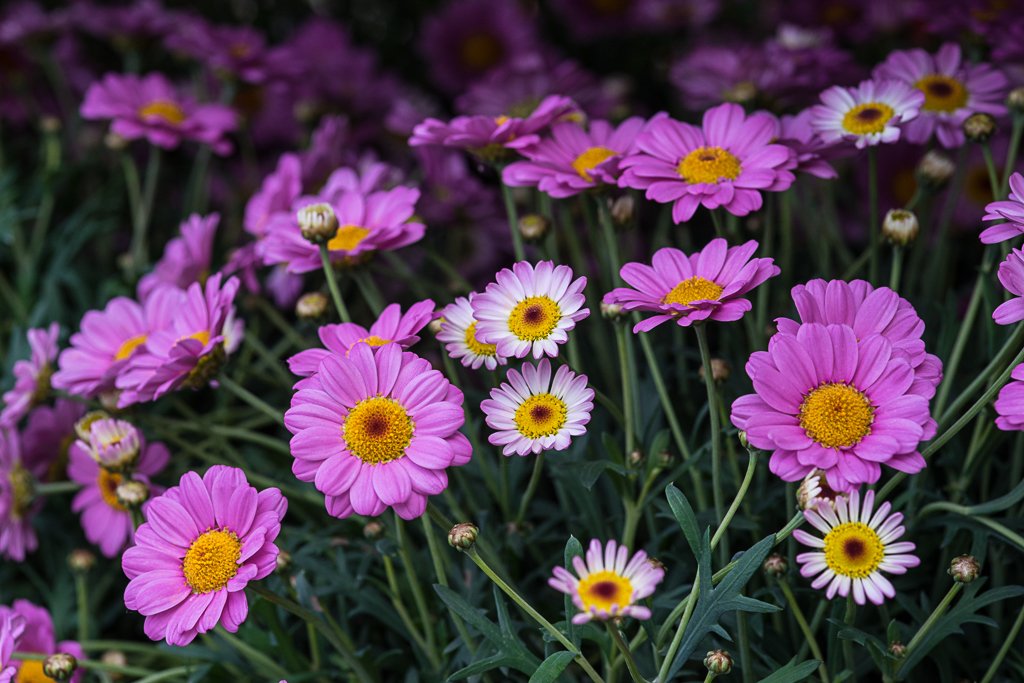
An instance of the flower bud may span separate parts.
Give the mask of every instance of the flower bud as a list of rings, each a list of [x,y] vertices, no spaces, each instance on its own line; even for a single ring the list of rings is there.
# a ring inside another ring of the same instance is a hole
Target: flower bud
[[[900,209],[892,209],[886,213],[882,227],[883,236],[891,243],[898,246],[906,246],[915,239],[919,231],[919,224],[916,215],[911,211]]]
[[[824,472],[819,469],[815,469],[805,477],[797,491],[796,496],[799,507],[803,510],[814,509],[822,502],[834,507],[837,498],[846,494],[834,491],[828,484]]]
[[[109,419],[110,415],[106,412],[102,411],[91,411],[84,414],[75,424],[75,432],[79,439],[83,441],[88,442],[92,423],[102,419]]]
[[[477,539],[479,531],[478,527],[471,523],[459,523],[452,527],[448,536],[449,545],[459,550],[466,550],[473,547]]]
[[[658,466],[665,468],[671,467],[675,461],[675,457],[673,453],[666,449],[658,452],[657,459]]]
[[[949,156],[939,151],[931,150],[925,154],[919,162],[916,170],[916,174],[919,180],[925,187],[936,190],[947,184],[955,172],[955,164]]]
[[[322,292],[309,292],[301,296],[296,303],[295,310],[296,315],[299,319],[308,320],[315,320],[322,319],[326,314],[328,307],[328,298]]]
[[[68,564],[72,571],[78,573],[86,573],[92,569],[96,562],[96,557],[94,553],[87,549],[76,549],[71,552],[68,557]]]
[[[366,539],[373,540],[381,537],[385,530],[384,526],[379,521],[371,520],[366,523],[363,529],[363,534]]]
[[[328,203],[315,203],[301,208],[297,213],[297,221],[303,237],[308,241],[314,244],[324,244],[334,237],[337,232],[339,225],[338,220],[333,208]]]
[[[617,303],[613,303],[601,302],[600,309],[602,316],[607,319],[614,321],[619,319],[626,315],[626,313],[621,305]]]
[[[435,336],[441,332],[442,326],[443,321],[444,323],[444,318],[439,316],[440,317],[435,318],[428,323],[428,330]]]
[[[1024,113],[1024,86],[1018,86],[1009,92],[1006,103],[1009,108],[1015,113]]]
[[[127,421],[111,418],[96,420],[90,424],[88,438],[79,442],[97,464],[110,472],[121,473],[131,470],[137,460],[141,446],[141,438],[137,429]]]
[[[615,223],[620,226],[625,226],[631,223],[635,214],[635,197],[631,194],[624,194],[611,202],[610,213]]]
[[[785,575],[788,570],[788,561],[784,556],[778,553],[772,553],[763,561],[763,569],[765,573],[771,576],[778,577]]]
[[[707,652],[704,663],[708,671],[716,675],[731,673],[733,662],[731,655],[725,650],[714,650]]]
[[[61,120],[57,117],[50,115],[45,115],[40,118],[39,123],[40,130],[44,133],[49,134],[54,134],[60,131],[62,126]]]
[[[123,482],[116,487],[115,491],[115,495],[119,503],[123,506],[130,509],[137,509],[149,499],[150,493],[149,487],[145,482],[134,480],[129,480]]]
[[[128,145],[128,140],[120,135],[109,131],[104,137],[103,141],[105,146],[112,151],[117,152],[125,150]]]
[[[285,573],[290,569],[292,562],[292,557],[290,553],[284,550],[279,550],[277,557],[275,559],[275,570],[279,573]]]
[[[889,653],[897,658],[901,658],[905,656],[907,650],[907,646],[900,641],[894,641],[889,644],[888,649]]]
[[[961,555],[953,559],[947,572],[952,577],[955,582],[963,584],[968,584],[976,580],[980,573],[981,568],[979,563],[975,557],[971,555]]]
[[[640,449],[635,449],[628,454],[628,462],[631,467],[638,467],[643,464],[645,458],[643,453]]]
[[[994,135],[997,129],[996,119],[991,115],[986,113],[978,112],[968,117],[963,123],[963,130],[968,140],[977,143],[985,143]]]
[[[742,430],[738,432],[738,439],[742,447],[746,449],[750,448],[750,446],[747,434],[745,431]]]
[[[60,682],[68,681],[74,673],[77,667],[77,661],[75,657],[66,653],[56,653],[46,658],[43,663],[43,673],[50,678]]]
[[[725,381],[729,378],[731,371],[731,367],[728,362],[723,359],[717,358],[712,358],[710,362],[712,373],[712,378],[715,383],[721,383]],[[697,371],[702,381],[704,378],[704,367],[702,364]]]
[[[127,666],[128,662],[125,653],[119,650],[107,650],[101,657],[101,661],[105,664],[120,667]],[[111,681],[117,681],[124,678],[123,674],[115,671],[108,671],[107,675]]]
[[[539,214],[526,214],[520,218],[518,225],[519,232],[526,241],[537,241],[543,238],[546,234],[550,226],[548,219]]]

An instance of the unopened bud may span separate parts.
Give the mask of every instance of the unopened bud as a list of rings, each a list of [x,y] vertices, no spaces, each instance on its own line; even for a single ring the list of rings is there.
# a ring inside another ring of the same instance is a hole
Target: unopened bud
[[[1024,86],[1018,86],[1010,91],[1007,98],[1007,105],[1014,113],[1024,113]]]
[[[41,132],[48,134],[53,134],[59,132],[62,126],[60,118],[50,115],[45,115],[40,118],[39,124]]]
[[[122,473],[131,470],[138,458],[141,446],[141,437],[137,429],[127,421],[111,418],[93,420],[89,427],[88,439],[79,440],[79,445],[88,452],[94,461],[109,472]]]
[[[955,582],[963,584],[968,584],[976,580],[980,574],[981,566],[975,557],[971,555],[961,555],[953,559],[948,570],[948,574],[952,577]]]
[[[322,292],[309,292],[301,296],[296,303],[295,310],[296,315],[299,319],[308,320],[315,320],[322,319],[326,314],[328,307],[328,298]]]
[[[657,454],[657,462],[660,467],[667,468],[671,466],[675,461],[675,457],[673,453],[666,449],[664,449]]]
[[[548,219],[539,214],[527,214],[520,218],[518,225],[520,233],[525,240],[530,241],[536,241],[542,239],[546,234],[550,226]]]
[[[471,523],[459,523],[452,527],[449,533],[448,540],[450,546],[459,550],[466,550],[473,547],[477,539],[479,531],[478,527]]]
[[[610,213],[615,223],[621,226],[626,226],[632,222],[635,212],[635,197],[631,194],[624,194],[611,202]]]
[[[824,472],[820,469],[816,469],[804,477],[797,491],[796,496],[799,507],[803,510],[814,509],[821,503],[826,503],[834,507],[836,499],[847,494],[834,491],[829,485]]]
[[[907,650],[907,646],[900,641],[894,641],[889,644],[888,649],[890,654],[897,658],[901,658],[905,656]]]
[[[912,242],[917,237],[919,230],[919,224],[916,215],[911,211],[900,209],[892,209],[886,213],[882,227],[883,236],[894,245],[905,246]]]
[[[96,557],[94,553],[87,549],[75,549],[68,555],[68,564],[72,571],[78,573],[86,573],[94,567],[96,562]]]
[[[955,164],[949,156],[935,149],[926,153],[919,162],[916,170],[919,181],[926,187],[934,190],[943,187],[955,173]]]
[[[744,430],[739,431],[737,436],[741,446],[745,448],[749,448],[750,446],[747,434]]]
[[[728,362],[723,359],[713,357],[710,361],[713,381],[716,383],[721,383],[725,381],[729,378],[731,371],[731,367]],[[703,381],[705,374],[703,364],[698,369],[699,376]]]
[[[363,534],[366,539],[373,540],[381,537],[385,530],[384,525],[375,520],[371,520],[364,525]]]
[[[118,667],[123,667],[127,666],[128,662],[127,658],[124,652],[119,650],[107,650],[101,657],[101,661],[105,664]],[[115,671],[108,671],[107,675],[111,681],[116,681],[124,679],[124,675]]]
[[[715,675],[731,673],[733,662],[731,655],[726,650],[712,650],[707,653],[704,662],[706,669]]]
[[[77,661],[75,657],[66,653],[56,653],[46,658],[43,663],[43,673],[50,678],[60,682],[68,681],[74,673],[77,667]]]
[[[997,129],[996,119],[991,115],[986,113],[978,112],[968,117],[963,123],[963,130],[968,140],[977,143],[985,143],[994,135]]]
[[[128,140],[120,135],[109,131],[104,137],[104,145],[112,151],[119,152],[125,150],[128,145]]]
[[[763,569],[766,574],[776,577],[783,576],[788,570],[788,561],[784,556],[778,553],[773,553],[766,558],[763,563]]]
[[[303,237],[308,241],[314,244],[324,244],[330,240],[336,235],[339,225],[338,220],[333,208],[328,203],[315,203],[301,208],[297,213],[297,221]]]
[[[432,319],[428,325],[428,330],[435,336],[441,332],[442,326],[444,319],[443,317],[439,317]]]
[[[75,424],[75,431],[78,438],[87,442],[89,438],[92,423],[102,419],[107,419],[111,416],[107,412],[101,411],[91,411],[84,414]]]
[[[603,317],[610,320],[617,320],[623,317],[626,313],[621,305],[622,304],[614,303],[601,302],[600,306],[600,310]]]
[[[628,454],[628,460],[629,464],[633,467],[637,467],[641,465],[644,461],[644,455],[642,451],[638,449],[635,449]]]
[[[138,508],[149,499],[150,493],[149,487],[145,482],[134,480],[129,480],[118,485],[115,490],[115,495],[119,503],[123,506],[130,509]]]
[[[284,550],[279,550],[277,557],[275,559],[275,570],[280,573],[285,573],[290,569],[292,562],[292,557],[290,553]]]

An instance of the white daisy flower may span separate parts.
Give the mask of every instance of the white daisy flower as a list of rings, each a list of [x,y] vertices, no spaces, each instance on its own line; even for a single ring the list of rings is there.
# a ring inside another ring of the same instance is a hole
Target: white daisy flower
[[[856,87],[848,88],[833,86],[820,94],[822,103],[812,108],[811,127],[825,143],[833,144],[844,140],[854,142],[858,149],[883,143],[893,143],[900,139],[901,125],[916,118],[925,100],[924,93],[905,82],[890,80],[865,80]]]
[[[477,334],[477,321],[473,315],[472,302],[477,295],[471,292],[469,298],[459,297],[441,311],[440,330],[437,335],[437,339],[445,344],[445,348],[451,358],[460,360],[463,366],[478,369],[484,365],[489,371],[507,363],[507,358],[497,355],[496,345],[481,342]]]
[[[820,502],[834,507],[837,498],[846,498],[847,494],[834,491],[828,484],[823,470],[815,469],[805,476],[798,489],[796,495],[797,501],[801,510],[814,510]]]

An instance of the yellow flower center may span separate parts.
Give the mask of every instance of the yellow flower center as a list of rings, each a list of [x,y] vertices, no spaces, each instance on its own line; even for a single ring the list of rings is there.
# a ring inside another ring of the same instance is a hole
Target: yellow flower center
[[[563,427],[567,419],[567,406],[564,401],[549,393],[543,393],[530,396],[518,407],[514,416],[514,420],[520,433],[527,438],[534,439],[554,435]]]
[[[351,251],[355,249],[370,233],[370,229],[355,225],[347,224],[339,227],[334,236],[327,244],[328,249],[334,251],[338,250]]]
[[[461,57],[464,64],[476,72],[484,71],[495,65],[501,60],[504,51],[501,43],[492,35],[485,33],[478,33],[468,36],[463,42],[461,48]]]
[[[141,334],[129,338],[123,342],[117,350],[114,356],[114,361],[120,361],[129,358],[135,350],[137,348],[146,342],[147,338],[147,334]]]
[[[248,44],[239,42],[232,45],[229,50],[231,56],[237,59],[243,59],[249,56],[251,52],[250,46]]]
[[[599,146],[589,148],[576,157],[572,164],[573,169],[577,172],[579,176],[588,182],[594,182],[589,172],[597,166],[608,159],[617,155],[617,152],[608,148]]]
[[[680,282],[663,297],[663,303],[689,306],[693,301],[704,300],[717,300],[723,291],[723,287],[714,282],[698,276],[693,276]]]
[[[210,331],[206,330],[200,330],[190,335],[184,336],[176,340],[179,342],[189,339],[198,340],[204,347],[209,343],[211,336]]]
[[[925,97],[924,109],[929,111],[952,112],[966,105],[968,97],[968,93],[963,83],[952,77],[938,74],[934,74],[923,77],[915,83],[915,87],[922,91]]]
[[[127,511],[118,499],[116,493],[117,487],[122,483],[122,475],[109,472],[101,466],[97,480],[97,484],[104,502],[114,509],[120,511]]]
[[[690,184],[716,184],[723,179],[734,180],[740,175],[741,169],[740,160],[730,152],[720,147],[700,147],[687,154],[678,164],[677,171],[680,176]]]
[[[479,341],[475,334],[477,322],[475,321],[466,328],[464,340],[466,345],[471,352],[479,356],[485,356],[492,357],[496,356],[496,345],[483,343]]]
[[[183,123],[185,119],[185,113],[178,105],[173,102],[165,100],[158,100],[149,103],[139,110],[139,116],[144,119],[153,118],[161,119],[167,123],[173,125],[179,125]]]
[[[546,339],[556,327],[562,316],[561,310],[556,302],[546,296],[533,296],[525,299],[517,304],[509,315],[508,324],[510,331],[520,339],[526,341],[534,341]]]
[[[624,607],[630,604],[633,592],[632,584],[628,579],[613,572],[605,570],[591,574],[579,582],[578,593],[585,610],[589,611],[592,607],[601,610],[610,610],[613,605]]]
[[[43,670],[43,661],[37,660],[24,660],[21,663],[15,678],[15,683],[55,683],[55,679],[46,676]]]
[[[385,339],[376,335],[371,335],[361,339],[356,343],[360,342],[365,343],[372,347],[379,347],[384,345],[390,342],[392,340]]]
[[[864,135],[881,133],[895,114],[894,109],[887,104],[879,102],[870,102],[857,105],[845,114],[842,124],[844,129],[848,132],[857,135]]]
[[[835,527],[824,537],[824,552],[827,565],[837,574],[854,578],[865,578],[875,572],[884,557],[884,544],[876,532],[866,524],[859,522],[846,522]]]
[[[811,439],[828,448],[847,448],[856,444],[869,434],[873,419],[874,408],[867,396],[853,386],[843,383],[824,383],[812,391],[804,398],[799,411],[800,425]]]
[[[32,475],[18,463],[14,463],[8,474],[12,500],[11,505],[10,516],[15,520],[22,519],[32,503],[34,495],[34,488]]]
[[[376,465],[390,462],[404,456],[414,434],[414,424],[401,404],[391,398],[377,396],[365,399],[355,405],[346,418],[342,428],[344,439],[350,452],[367,464]]]
[[[237,573],[242,545],[237,535],[228,529],[211,529],[199,536],[190,546],[184,558],[182,566],[185,579],[195,594],[203,594],[223,589]]]
[[[39,405],[49,397],[51,388],[51,378],[54,371],[53,367],[48,362],[40,368],[36,378],[36,385],[30,400],[33,406]]]

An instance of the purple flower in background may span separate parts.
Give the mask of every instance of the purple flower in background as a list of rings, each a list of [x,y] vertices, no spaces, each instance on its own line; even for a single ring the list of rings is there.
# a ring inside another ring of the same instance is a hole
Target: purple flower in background
[[[13,373],[15,380],[13,388],[3,394],[3,409],[0,413],[0,428],[13,427],[27,414],[32,407],[42,401],[50,392],[53,363],[57,359],[58,349],[57,341],[60,329],[58,323],[54,322],[47,328],[30,329],[26,334],[30,350],[30,358],[16,361],[13,368]]]
[[[834,179],[839,175],[828,161],[837,155],[838,149],[832,144],[827,144],[815,133],[811,123],[812,113],[810,109],[805,109],[795,116],[785,115],[780,118],[780,132],[777,141],[793,150],[796,164],[793,170],[824,179]]]
[[[137,287],[137,293],[140,300],[144,302],[157,287],[168,285],[184,289],[194,282],[202,282],[210,273],[213,247],[220,216],[215,212],[204,217],[193,213],[180,226],[181,236],[170,240],[165,247],[164,253],[151,272],[141,278]]]
[[[1009,179],[1009,183],[1011,191],[1007,200],[993,201],[985,207],[986,213],[982,219],[986,221],[1002,221],[989,227],[980,234],[980,241],[985,244],[994,244],[1015,238],[1024,233],[1024,177],[1018,172],[1014,172]]]
[[[33,497],[33,479],[43,476],[46,470],[45,463],[29,464],[22,459],[20,438],[16,430],[0,427],[0,556],[16,562],[22,562],[28,553],[34,552],[38,546],[38,540],[31,521],[42,507],[44,500]]]
[[[718,0],[555,0],[552,5],[573,37],[582,40],[595,40],[603,37],[647,33],[660,33],[679,28],[696,29],[705,25],[713,19],[720,9]]]
[[[203,21],[184,23],[165,40],[168,50],[190,56],[202,62],[216,73],[227,74],[247,83],[259,84],[276,79],[290,79],[299,73],[303,64],[293,47],[268,48],[264,34],[254,28],[243,26],[216,26]]]
[[[887,80],[878,81],[866,80],[855,87],[847,88],[835,85],[821,93],[822,104],[812,107],[811,124],[814,130],[825,143],[844,141],[853,142],[857,149],[882,144],[891,144],[899,140],[905,124],[915,119],[926,99],[922,92],[901,81]]]
[[[290,211],[295,201],[301,195],[303,186],[301,161],[298,155],[291,153],[281,155],[274,171],[264,178],[258,191],[250,198],[245,207],[243,224],[246,231],[258,237],[265,235],[269,221],[275,213]]]
[[[998,279],[1008,293],[1015,297],[1000,304],[993,312],[992,316],[997,324],[1006,325],[1017,323],[1024,319],[1024,251],[1014,248],[1000,265],[998,271]]]
[[[67,470],[69,450],[76,437],[75,424],[87,410],[83,403],[59,397],[52,407],[44,405],[35,409],[29,414],[26,425],[21,437],[21,448],[24,461],[35,471],[47,470],[43,480],[50,481],[64,480]]]
[[[85,654],[78,642],[70,641],[56,642],[53,619],[47,610],[26,600],[20,599],[14,601],[11,607],[0,606],[0,620],[7,618],[18,618],[23,624],[23,631],[13,651],[18,652],[51,655],[60,652],[69,654],[80,660],[85,659]],[[14,680],[18,683],[32,683],[53,680],[43,674],[43,660],[16,660],[17,673]],[[80,683],[84,675],[84,668],[78,667],[68,680],[71,683]]]
[[[771,66],[765,59],[762,48],[756,45],[738,44],[729,46],[709,45],[699,46],[673,64],[669,75],[670,81],[678,92],[681,105],[690,110],[702,110],[723,102],[749,103],[770,86]]]
[[[994,406],[998,416],[995,422],[998,428],[1004,431],[1024,431],[1024,363],[1015,367],[1011,374],[1011,380],[1000,391]]]

